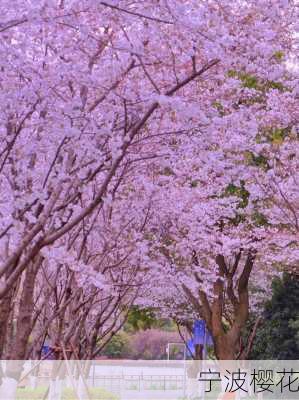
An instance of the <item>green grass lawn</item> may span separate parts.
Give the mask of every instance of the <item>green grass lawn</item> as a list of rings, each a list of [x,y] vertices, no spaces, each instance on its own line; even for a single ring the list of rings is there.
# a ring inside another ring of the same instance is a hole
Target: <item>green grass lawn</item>
[[[16,400],[42,400],[46,393],[48,388],[45,386],[43,387],[37,387],[36,389],[26,388],[18,388]],[[103,389],[97,388],[90,388],[89,391],[91,395],[91,400],[116,400],[119,398],[114,395]],[[74,389],[64,388],[62,394],[62,400],[75,400],[77,399],[73,390]]]

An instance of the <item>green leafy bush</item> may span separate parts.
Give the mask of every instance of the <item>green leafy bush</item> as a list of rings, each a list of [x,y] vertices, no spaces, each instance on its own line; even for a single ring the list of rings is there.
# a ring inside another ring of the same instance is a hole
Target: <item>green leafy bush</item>
[[[275,279],[272,286],[273,290],[272,298],[266,305],[264,313],[264,320],[262,325],[258,331],[250,357],[252,359],[299,359],[299,277],[294,275],[285,274],[282,279]]]

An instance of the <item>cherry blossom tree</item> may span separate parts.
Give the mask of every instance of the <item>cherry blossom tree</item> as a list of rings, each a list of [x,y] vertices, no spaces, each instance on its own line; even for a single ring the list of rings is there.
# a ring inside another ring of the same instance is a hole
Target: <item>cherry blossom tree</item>
[[[187,101],[199,78],[209,74],[216,74],[220,59],[207,48],[195,58],[194,41],[197,37],[205,43],[206,39],[193,31],[194,40],[190,40],[190,29],[179,13],[187,15],[192,5],[186,2],[181,10],[179,2],[158,4],[149,0],[146,5],[132,5],[125,1],[120,4],[89,1],[19,1],[13,4],[8,1],[1,3],[1,100],[6,107],[1,108],[0,190],[1,194],[0,209],[1,216],[0,229],[0,347],[2,357],[23,359],[27,356],[29,336],[38,337],[40,330],[40,320],[45,313],[46,295],[50,295],[48,307],[52,308],[59,288],[63,287],[57,312],[48,316],[52,323],[45,322],[44,331],[48,334],[56,323],[62,323],[63,336],[59,335],[62,342],[67,338],[68,312],[82,306],[88,315],[88,329],[78,333],[78,341],[85,344],[86,355],[93,356],[98,353],[96,336],[107,327],[102,319],[93,317],[89,312],[98,298],[102,308],[108,300],[103,293],[111,291],[109,306],[128,305],[134,298],[134,293],[122,294],[134,269],[137,281],[141,255],[145,254],[142,232],[149,219],[142,215],[143,210],[150,210],[151,187],[145,185],[139,177],[146,175],[148,161],[164,156],[168,148],[160,137],[183,133],[190,128],[172,121],[173,116],[160,108],[160,100],[172,97],[178,93]],[[79,298],[73,299],[68,310],[64,307],[65,298],[70,294],[67,273],[76,277],[72,282],[71,292],[76,294],[79,285],[83,285]],[[7,374],[12,380],[12,398],[20,370]],[[123,229],[120,236],[127,241],[119,243],[117,230]],[[171,121],[170,130],[163,132],[167,120]],[[134,227],[130,237],[126,224]],[[93,343],[88,343],[87,337],[91,331]],[[162,47],[162,53],[156,51],[158,41]],[[117,217],[111,218],[112,207]],[[109,289],[104,289],[107,279],[107,274]],[[117,327],[121,323],[117,313]],[[90,293],[95,293],[95,299],[91,298]],[[126,212],[126,220],[120,221]],[[52,282],[55,276],[60,282]],[[183,92],[190,85],[190,91]],[[128,200],[134,194],[134,201]]]
[[[236,21],[240,17],[249,24],[238,25],[242,31],[259,26],[262,31],[253,31],[244,38],[239,31],[235,38],[235,47],[240,50],[241,59],[227,59],[226,70],[218,77],[217,88],[214,82],[205,82],[205,100],[198,95],[201,101],[198,111],[189,104],[185,110],[181,103],[164,100],[164,106],[174,109],[178,118],[187,117],[206,122],[183,138],[178,139],[170,146],[171,156],[156,166],[153,182],[162,188],[156,192],[156,207],[160,212],[151,220],[152,226],[148,232],[151,277],[150,284],[154,289],[154,296],[146,298],[144,304],[154,306],[185,324],[196,318],[204,318],[213,336],[216,354],[219,359],[231,359],[247,357],[249,349],[240,342],[242,330],[248,318],[250,308],[258,306],[268,293],[273,275],[281,273],[281,267],[298,268],[298,153],[298,70],[290,70],[288,63],[289,56],[298,57],[297,38],[292,35],[298,10],[289,3],[273,2],[270,17],[267,9],[262,8],[255,14],[262,3],[258,2],[238,11],[226,8],[226,19],[229,15]],[[250,335],[248,346],[253,342]]]
[[[87,230],[100,223],[96,217],[104,202],[110,202],[122,180],[138,161],[158,156],[147,140],[149,136],[149,122],[155,112],[154,129],[159,123],[159,105],[153,93],[161,92],[168,98],[216,65],[219,61],[206,54],[195,69],[186,64],[186,54],[173,58],[173,50],[169,42],[179,36],[175,26],[175,19],[166,6],[156,8],[154,14],[168,15],[170,22],[151,14],[151,2],[146,6],[149,17],[143,16],[138,9],[111,6],[105,3],[68,1],[51,1],[39,2],[19,1],[18,5],[7,2],[2,4],[1,43],[2,65],[1,96],[7,107],[2,109],[1,152],[1,261],[0,274],[1,320],[8,321],[10,306],[17,291],[22,290],[23,277],[31,268],[35,279],[44,259],[41,249],[50,248],[53,253],[67,254],[66,235],[73,235],[74,241],[86,241],[86,225]],[[156,40],[164,42],[163,54],[156,56]],[[6,321],[2,329],[1,338],[5,335]],[[157,82],[150,77],[154,72]],[[181,66],[179,76],[175,69]],[[171,65],[174,71],[169,74]]]
[[[166,0],[148,0],[144,2],[79,0],[11,1],[1,1],[0,44],[0,93],[2,106],[0,115],[0,357],[24,359],[38,355],[45,337],[51,337],[63,358],[72,338],[72,357],[93,358],[121,325],[125,316],[123,310],[137,298],[145,304],[159,303],[167,313],[181,320],[188,316],[205,318],[213,335],[218,358],[236,358],[240,334],[249,313],[249,288],[259,303],[269,280],[283,262],[293,268],[298,261],[298,74],[287,68],[288,59],[296,60],[298,48],[293,34],[298,27],[298,7],[295,1],[275,0],[224,1]]]

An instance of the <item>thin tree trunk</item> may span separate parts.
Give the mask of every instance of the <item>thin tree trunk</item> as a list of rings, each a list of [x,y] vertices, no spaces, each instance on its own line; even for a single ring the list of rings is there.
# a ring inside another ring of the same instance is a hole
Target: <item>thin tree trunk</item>
[[[4,352],[6,341],[7,333],[9,322],[9,320],[11,313],[12,293],[14,291],[10,291],[10,292],[6,294],[2,300],[0,302],[0,359],[2,359]]]
[[[37,273],[38,267],[42,260],[38,260],[35,264],[31,264],[26,270],[25,278],[23,284],[18,313],[16,329],[16,332],[12,341],[10,344],[10,350],[8,356],[9,359],[17,360],[21,360],[25,359],[28,341],[30,335],[32,330],[32,318],[34,307],[34,295],[35,281]]]

